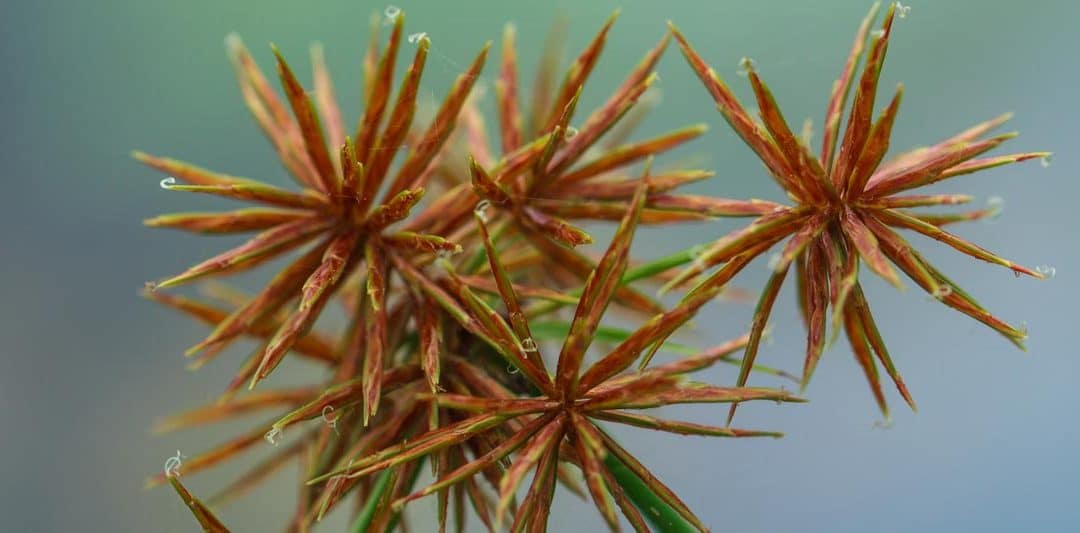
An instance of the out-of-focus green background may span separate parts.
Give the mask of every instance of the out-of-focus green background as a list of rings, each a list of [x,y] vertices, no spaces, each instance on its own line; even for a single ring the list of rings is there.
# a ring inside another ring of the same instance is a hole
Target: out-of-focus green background
[[[154,437],[147,432],[155,417],[207,401],[219,391],[237,360],[222,361],[192,375],[180,354],[205,331],[135,296],[138,286],[219,251],[228,241],[144,229],[138,221],[155,213],[223,206],[221,202],[162,191],[155,174],[128,159],[134,147],[185,159],[222,171],[286,182],[268,147],[242,107],[221,41],[228,32],[239,31],[266,68],[271,40],[306,74],[308,43],[323,41],[345,110],[355,117],[359,64],[370,14],[386,7],[372,2],[57,0],[0,3],[0,113],[0,273],[0,531],[193,531],[196,525],[168,488],[144,492],[140,483],[179,448],[188,456],[232,433],[229,427]],[[739,419],[742,426],[787,431],[786,439],[730,441],[623,433],[628,445],[718,531],[1064,531],[1076,527],[1080,445],[1074,391],[1080,373],[1076,345],[1078,283],[1077,211],[1078,73],[1073,22],[1080,16],[1077,2],[914,1],[909,17],[899,20],[882,80],[886,90],[901,80],[908,86],[893,145],[901,148],[935,141],[1005,110],[1018,113],[1011,126],[1024,133],[1006,149],[1055,151],[1051,168],[1031,163],[959,179],[938,189],[1006,198],[1002,218],[961,228],[959,233],[1022,263],[1056,266],[1058,277],[1042,284],[969,259],[922,238],[931,258],[1003,318],[1030,326],[1029,354],[1021,354],[993,333],[912,290],[900,294],[872,280],[868,289],[893,353],[921,408],[911,414],[893,393],[894,427],[875,430],[877,415],[859,370],[841,343],[826,355],[809,390],[810,405],[745,407]],[[753,57],[793,123],[810,116],[820,125],[824,102],[868,2],[626,1],[580,110],[599,103],[674,20],[745,99],[751,94],[736,72],[740,56]],[[407,32],[427,32],[434,42],[422,98],[437,98],[485,39],[497,39],[506,20],[518,24],[521,60],[528,73],[551,21],[561,12],[571,18],[570,50],[581,48],[616,2],[397,1],[408,14]],[[696,191],[727,196],[782,199],[753,156],[729,131],[675,49],[670,49],[659,67],[664,102],[643,128],[649,134],[704,120],[714,128],[679,155],[697,158],[719,174]],[[220,513],[238,531],[276,531],[290,512],[296,472],[291,471]],[[775,341],[763,349],[763,361],[798,371],[803,341],[789,290],[775,313]],[[636,248],[646,257],[712,238],[737,226],[734,220],[644,233]],[[747,326],[751,304],[714,305],[698,322],[695,343],[719,342]],[[601,525],[590,505],[559,493],[554,531],[596,531]],[[239,471],[235,465],[184,479],[195,492],[208,495]],[[755,290],[766,276],[764,266],[751,268],[738,283]],[[694,410],[698,420],[721,422],[724,408]],[[734,372],[725,367],[709,377],[730,383]],[[336,516],[324,530],[337,531],[344,519]],[[416,531],[433,530],[419,515]]]

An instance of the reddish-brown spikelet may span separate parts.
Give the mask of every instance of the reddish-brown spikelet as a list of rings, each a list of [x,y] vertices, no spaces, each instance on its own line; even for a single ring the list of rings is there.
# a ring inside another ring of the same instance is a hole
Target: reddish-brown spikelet
[[[915,405],[885,346],[857,278],[860,262],[894,285],[901,285],[896,266],[924,290],[945,304],[980,321],[1020,346],[1027,333],[994,317],[923,258],[895,229],[909,229],[944,243],[969,256],[1009,268],[1017,273],[1043,278],[1040,273],[1001,258],[941,228],[945,224],[989,216],[988,209],[958,214],[922,214],[909,208],[961,204],[971,199],[961,195],[908,195],[906,191],[978,170],[1050,155],[1041,151],[978,159],[977,157],[1015,135],[983,136],[1009,118],[1003,115],[937,144],[905,153],[883,162],[903,90],[901,86],[876,121],[871,118],[880,73],[893,29],[895,5],[890,4],[880,30],[870,31],[878,6],[864,20],[827,106],[821,153],[813,154],[807,141],[795,137],[768,89],[749,61],[744,63],[759,110],[760,123],[750,116],[726,85],[672,25],[672,31],[689,65],[702,81],[729,125],[763,161],[767,170],[795,205],[779,206],[754,220],[750,225],[716,240],[694,263],[669,282],[668,288],[686,283],[715,265],[725,265],[692,290],[698,292],[724,285],[748,262],[787,239],[771,266],[774,272],[759,300],[737,385],[745,384],[756,355],[760,338],[781,285],[794,262],[801,310],[808,329],[802,384],[809,380],[826,343],[826,329],[830,307],[834,332],[843,328],[859,363],[863,367],[880,409],[888,415],[877,374],[875,355],[912,409]],[[846,129],[840,131],[841,118],[851,86],[856,86]],[[866,64],[856,82],[857,65],[864,56]]]
[[[395,17],[389,40],[367,98],[368,104],[353,141],[346,137],[320,47],[313,50],[315,92],[312,100],[275,47],[277,68],[291,115],[237,37],[228,40],[244,100],[302,190],[295,192],[241,178],[219,174],[168,159],[137,153],[135,158],[186,183],[162,182],[167,189],[205,193],[275,206],[220,214],[199,213],[161,216],[147,221],[147,225],[213,233],[259,232],[252,240],[151,286],[158,289],[197,279],[243,271],[298,247],[309,246],[308,251],[289,265],[249,302],[219,321],[214,333],[187,353],[203,351],[211,356],[242,335],[263,330],[292,300],[298,300],[297,308],[277,324],[249,377],[251,387],[266,377],[305,335],[335,292],[355,272],[367,270],[366,305],[370,307],[363,368],[367,382],[366,416],[376,413],[386,339],[385,285],[389,283],[388,256],[416,257],[435,252],[459,252],[461,247],[437,235],[397,231],[390,227],[406,218],[425,192],[416,184],[443,146],[486,57],[486,46],[454,85],[433,122],[410,147],[402,165],[392,177],[389,162],[403,145],[415,112],[417,89],[430,44],[426,38],[417,41],[416,52],[393,105],[389,105],[394,62],[402,37],[404,16]],[[382,189],[386,191],[380,204],[376,200]]]
[[[660,419],[633,411],[673,404],[730,402],[755,400],[800,401],[785,391],[756,388],[724,388],[686,381],[685,374],[709,366],[745,344],[745,338],[680,361],[640,371],[626,372],[644,351],[685,323],[719,290],[713,289],[697,293],[672,310],[657,315],[596,362],[587,366],[583,359],[595,336],[601,319],[627,267],[630,243],[645,204],[648,181],[640,182],[610,246],[588,278],[552,375],[522,313],[517,293],[508,278],[482,216],[475,216],[508,320],[490,308],[450,271],[448,285],[456,295],[440,294],[437,285],[423,288],[463,326],[484,340],[526,378],[535,396],[481,396],[442,392],[432,395],[432,401],[443,408],[466,414],[466,418],[360,458],[312,480],[319,483],[341,476],[354,480],[438,453],[494,430],[508,432],[498,445],[449,471],[443,470],[434,484],[397,501],[396,506],[471,481],[473,475],[492,468],[500,470],[497,504],[494,511],[496,529],[508,513],[513,515],[511,530],[545,531],[560,463],[573,464],[583,472],[587,489],[609,528],[619,529],[616,505],[637,530],[647,530],[645,519],[627,497],[604,461],[610,456],[630,469],[664,502],[697,528],[707,529],[686,505],[596,424],[599,420],[682,434],[737,437],[752,436],[780,436],[775,433],[742,430]],[[526,497],[514,507],[516,492],[530,471],[534,474]]]
[[[579,284],[595,267],[591,260],[571,248],[592,242],[592,237],[578,225],[590,221],[617,221],[624,215],[639,181],[625,172],[631,165],[669,151],[703,134],[705,125],[694,125],[639,142],[623,143],[641,117],[630,112],[639,108],[639,99],[657,80],[654,69],[671,38],[666,33],[604,102],[588,116],[579,120],[576,103],[602,52],[617,13],[607,21],[569,67],[558,90],[549,82],[554,76],[556,54],[547,53],[539,68],[537,92],[524,102],[520,96],[515,26],[507,25],[504,32],[501,65],[495,89],[498,120],[493,151],[484,123],[472,100],[466,104],[463,139],[469,167],[462,169],[451,160],[447,173],[461,180],[438,199],[438,206],[413,220],[408,227],[463,239],[475,237],[469,226],[473,209],[480,202],[497,233],[508,238],[522,236],[522,250],[537,259],[534,268],[546,282],[562,280],[551,272],[566,273]],[[730,200],[671,193],[679,186],[710,177],[710,171],[682,169],[653,175],[642,217],[643,224],[661,224],[707,219],[714,216],[755,216],[771,211],[777,205],[767,202]],[[617,299],[623,305],[652,314],[662,308],[635,289],[620,286]],[[464,258],[462,267],[482,265]],[[501,159],[490,155],[502,151]]]
[[[203,502],[191,494],[187,489],[180,481],[176,475],[169,475],[168,481],[199,523],[203,530],[208,533],[229,533],[230,530],[225,526]]]

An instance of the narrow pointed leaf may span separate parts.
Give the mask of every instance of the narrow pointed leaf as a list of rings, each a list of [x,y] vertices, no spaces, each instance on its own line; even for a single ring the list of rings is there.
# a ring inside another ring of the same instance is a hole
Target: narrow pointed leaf
[[[238,36],[231,34],[225,40],[245,103],[277,151],[282,162],[299,184],[307,188],[318,189],[321,184],[317,172],[305,149],[305,145],[298,126],[283,103]]]
[[[552,131],[561,120],[564,108],[576,97],[592,71],[603,49],[607,35],[619,14],[616,10],[608,19],[586,47],[577,57],[568,69],[562,84],[550,106],[550,110],[545,124],[540,128],[541,132]]]
[[[308,331],[324,305],[332,294],[332,290],[344,272],[358,239],[358,233],[349,230],[335,238],[325,250],[322,263],[309,277],[302,288],[299,306],[293,314],[281,327],[269,343],[250,386],[267,377],[283,358],[298,338]]]
[[[736,133],[762,160],[772,175],[785,190],[797,190],[791,180],[792,172],[779,148],[768,137],[767,133],[751,118],[725,83],[691,46],[681,32],[669,21],[669,26],[688,64],[705,86],[717,104],[718,110]]]
[[[726,427],[699,424],[690,422],[667,420],[641,414],[622,411],[600,411],[590,415],[594,417],[612,422],[683,435],[726,437],[782,437],[783,433],[763,431],[745,430]]]
[[[898,288],[902,286],[897,274],[881,251],[874,233],[865,226],[861,219],[853,210],[845,209],[840,218],[840,223],[846,235],[854,245],[863,261],[876,273]]]
[[[908,390],[906,385],[895,366],[873,318],[869,305],[862,292],[861,288],[857,288],[852,295],[852,302],[854,309],[860,320],[867,341],[893,381],[898,391],[911,408],[916,411],[916,405]]]
[[[847,125],[835,166],[831,173],[832,182],[839,191],[850,191],[850,181],[854,165],[862,152],[870,131],[873,108],[880,74],[885,57],[892,26],[895,4],[889,4],[881,30],[872,34],[869,52],[855,92],[855,98],[852,104]]]
[[[528,423],[520,430],[484,455],[442,476],[433,484],[395,503],[399,506],[407,502],[427,496],[441,490],[496,464],[511,453],[517,450],[539,430],[549,425],[551,421],[551,416],[542,416]]]
[[[207,234],[222,234],[239,233],[262,230],[296,221],[309,215],[303,212],[289,210],[258,208],[251,208],[222,213],[177,213],[158,216],[144,221],[145,226],[176,229]]]
[[[158,282],[154,287],[158,289],[183,283],[205,276],[236,272],[254,267],[269,258],[300,245],[311,237],[325,230],[330,224],[326,221],[311,219],[303,219],[276,227],[259,234],[243,244],[204,261],[171,278]]]
[[[515,43],[516,31],[516,25],[509,23],[504,26],[502,45],[502,59],[499,77],[496,83],[496,91],[498,103],[501,144],[503,153],[510,153],[517,149],[521,143],[522,130],[523,124],[518,102],[518,77],[517,56]]]
[[[405,161],[399,169],[388,193],[394,194],[408,187],[429,165],[443,145],[453,129],[458,115],[482,69],[491,45],[490,40],[484,46],[471,64],[467,71],[459,75],[431,124],[417,145],[410,152]]]
[[[662,483],[627,451],[616,443],[610,436],[601,430],[598,431],[607,448],[619,462],[631,472],[662,501],[671,507],[683,518],[688,521],[700,531],[706,531],[709,529],[704,524],[675,494],[672,490]]]
[[[309,190],[300,193],[296,193],[254,181],[246,183],[203,185],[165,184],[165,188],[170,191],[204,193],[244,201],[253,201],[287,208],[320,210],[326,207],[326,201],[322,196]]]
[[[274,46],[274,51],[277,61],[278,74],[300,128],[308,154],[318,173],[320,189],[326,192],[335,194],[338,190],[338,184],[320,121],[313,105],[304,89],[290,69],[278,49]]]
[[[375,415],[379,406],[388,340],[386,331],[388,318],[386,307],[386,295],[388,265],[378,246],[369,242],[365,248],[365,257],[368,269],[367,294],[371,305],[370,322],[366,338],[366,347],[362,374],[364,395],[364,413],[363,422],[366,427],[371,417]]]
[[[256,392],[224,403],[215,403],[171,416],[154,424],[153,433],[161,434],[196,425],[204,425],[245,415],[269,408],[292,407],[309,399],[317,393],[316,389],[309,387]]]
[[[441,373],[439,340],[442,336],[436,306],[425,297],[419,306],[416,322],[420,337],[421,364],[432,394],[440,391],[440,377]]]
[[[338,106],[332,80],[326,64],[324,49],[321,44],[316,44],[311,47],[310,55],[312,63],[315,101],[322,117],[322,123],[326,128],[326,135],[329,147],[334,148],[342,146],[345,142],[346,137],[341,112]],[[340,161],[335,160],[335,169],[340,173]]]
[[[531,333],[512,283],[500,260],[483,217],[476,215],[476,221],[488,259],[492,274],[495,279],[498,290],[509,317],[511,326],[520,343],[531,343],[523,349],[524,355],[542,372],[546,374],[547,370]]]
[[[168,480],[176,492],[189,508],[205,532],[212,533],[228,533],[229,529],[214,515],[212,511],[197,498],[192,495],[175,476],[170,476]]]
[[[511,201],[509,192],[500,184],[494,181],[491,177],[475,159],[470,156],[469,161],[470,172],[472,177],[472,186],[474,191],[479,197],[490,201],[497,205],[502,206],[509,204]]]
[[[976,245],[958,237],[938,227],[896,210],[881,210],[875,214],[879,220],[888,225],[909,229],[917,232],[948,245],[968,256],[1008,268],[1018,274],[1023,274],[1042,279],[1044,275],[1031,269],[1014,263],[998,256]]]
[[[568,168],[620,120],[655,81],[657,77],[653,70],[670,41],[670,35],[666,33],[661,39],[634,68],[626,79],[614,92],[601,107],[586,119],[577,135],[568,141],[564,150],[552,161],[549,170],[557,174]],[[652,155],[685,141],[676,137],[665,139],[645,149],[652,151],[637,157]],[[691,139],[702,132],[690,132]],[[664,143],[674,143],[666,147]]]
[[[719,290],[718,288],[690,296],[673,309],[651,319],[640,327],[608,354],[588,368],[579,381],[579,389],[582,394],[587,393],[591,388],[628,368],[639,356],[642,351],[651,344],[663,341],[668,335],[691,319],[703,305],[714,298]],[[648,364],[648,358],[642,362],[642,368]]]
[[[365,99],[365,112],[357,126],[355,137],[356,143],[357,159],[364,162],[370,161],[369,157],[377,139],[379,127],[389,99],[394,76],[394,69],[402,35],[405,16],[399,14],[393,21],[393,26],[385,48],[379,61],[378,66],[371,79],[370,92]],[[365,189],[365,194],[371,191]]]
[[[560,353],[556,374],[556,383],[566,395],[577,389],[578,375],[585,353],[592,341],[594,332],[599,323],[600,318],[606,309],[626,267],[629,249],[644,202],[648,179],[643,179],[629,210],[617,230],[605,254],[587,281],[573,319],[571,329]]]
[[[866,338],[866,334],[855,308],[855,303],[852,299],[846,303],[843,313],[844,328],[856,360],[862,368],[872,391],[879,408],[885,418],[889,420],[889,412],[873,357]]]
[[[746,383],[753,365],[756,358],[762,335],[765,330],[772,308],[781,286],[787,275],[788,266],[784,266],[782,269],[774,271],[763,290],[752,319],[749,341],[744,351],[744,355],[736,383],[740,388]],[[727,424],[730,425],[738,404],[733,404],[729,411]]]
[[[897,89],[895,96],[871,128],[861,153],[855,161],[846,190],[849,197],[856,197],[862,193],[871,176],[878,167],[888,150],[894,121],[903,95],[903,85],[899,85]]]
[[[417,97],[431,42],[429,38],[422,36],[416,43],[417,48],[413,60],[402,81],[394,107],[389,118],[385,129],[377,144],[377,148],[372,158],[372,171],[375,176],[379,176],[380,184],[386,174],[395,155],[402,146],[408,135],[414,120],[417,106]]]
[[[324,244],[316,247],[295,261],[276,275],[257,296],[218,323],[217,327],[205,340],[188,350],[187,354],[191,355],[198,351],[233,338],[247,331],[264,318],[275,313],[301,289],[303,283],[318,266],[321,262],[326,249]]]
[[[586,436],[579,427],[590,423],[579,414],[572,413],[571,422],[576,434],[573,440],[577,454],[581,461],[582,471],[585,477],[586,483],[595,505],[611,531],[619,531],[619,522],[616,516],[609,490],[601,471],[604,467],[602,463],[602,457],[597,453],[596,449],[586,443]]]
[[[593,242],[592,237],[585,231],[556,216],[549,215],[535,208],[527,206],[522,209],[522,213],[537,231],[554,240],[571,247],[589,244]]]
[[[381,236],[382,240],[387,244],[411,251],[435,254],[443,253],[456,254],[461,253],[463,249],[460,245],[437,235],[423,234],[405,231]]]
[[[881,4],[876,2],[861,23],[856,34],[852,47],[839,78],[834,82],[825,117],[822,149],[820,158],[826,171],[831,174],[834,160],[836,142],[839,138],[839,131],[843,113],[857,66],[864,49],[871,25]]]
[[[400,192],[384,204],[373,210],[367,221],[367,225],[374,230],[378,230],[405,219],[409,214],[414,206],[423,198],[425,190],[422,188],[408,189]]]
[[[559,415],[539,430],[527,444],[519,452],[517,457],[501,479],[498,489],[499,496],[495,513],[497,529],[510,505],[511,501],[529,469],[536,465],[547,452],[555,447],[561,439],[564,421],[563,415]]]

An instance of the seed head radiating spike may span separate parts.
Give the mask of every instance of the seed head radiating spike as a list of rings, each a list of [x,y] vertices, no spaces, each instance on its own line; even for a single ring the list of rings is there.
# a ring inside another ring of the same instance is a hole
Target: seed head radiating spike
[[[798,262],[799,306],[808,328],[803,384],[810,378],[824,345],[825,317],[830,307],[834,325],[847,330],[847,337],[874,390],[880,407],[885,410],[871,353],[878,354],[905,400],[914,405],[886,350],[866,305],[852,301],[851,295],[863,298],[858,276],[860,263],[898,287],[901,283],[897,268],[941,302],[984,323],[1019,345],[1022,335],[1017,329],[992,316],[913,251],[896,229],[908,229],[939,241],[967,255],[1038,278],[1047,274],[1012,263],[941,228],[944,224],[986,217],[983,212],[952,215],[909,213],[908,208],[960,204],[963,197],[945,195],[900,197],[898,193],[959,175],[1035,157],[1031,154],[973,159],[1012,136],[981,138],[1005,119],[995,119],[931,147],[887,158],[892,127],[897,116],[902,88],[875,121],[872,116],[879,77],[894,29],[894,15],[906,16],[908,8],[891,3],[879,30],[869,31],[877,11],[876,5],[863,22],[827,106],[821,156],[814,157],[796,140],[768,88],[751,63],[742,65],[753,87],[765,128],[756,125],[722,80],[673,25],[671,29],[688,63],[704,84],[725,119],[762,160],[795,205],[782,206],[712,244],[695,264],[674,278],[667,287],[683,285],[715,265],[726,266],[694,288],[695,292],[728,282],[748,260],[768,253],[772,246],[788,239],[757,309],[737,385],[745,385],[759,345],[752,340],[764,330],[787,264]],[[841,120],[852,85],[855,89],[846,124]]]

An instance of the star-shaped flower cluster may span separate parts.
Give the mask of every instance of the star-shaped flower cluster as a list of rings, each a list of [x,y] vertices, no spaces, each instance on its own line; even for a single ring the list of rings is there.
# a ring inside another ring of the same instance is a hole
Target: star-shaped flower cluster
[[[984,122],[939,143],[885,159],[903,90],[902,85],[875,121],[872,116],[879,77],[892,33],[897,4],[890,4],[880,30],[870,31],[878,6],[864,19],[847,60],[828,101],[820,155],[813,152],[806,137],[796,136],[749,59],[743,62],[759,108],[760,123],[750,116],[718,74],[706,64],[681,33],[671,27],[688,63],[701,80],[729,125],[762,161],[769,175],[780,185],[794,205],[779,206],[742,228],[711,243],[697,261],[667,284],[675,287],[718,265],[724,265],[695,287],[694,292],[726,284],[750,262],[787,239],[770,264],[773,272],[759,300],[738,384],[745,384],[775,299],[791,267],[795,267],[800,309],[808,330],[802,382],[806,385],[825,347],[830,308],[834,332],[842,328],[884,414],[887,409],[876,366],[875,355],[908,404],[915,405],[882,339],[858,279],[860,263],[899,288],[897,268],[937,300],[984,323],[1020,347],[1027,333],[996,318],[924,258],[897,230],[909,230],[941,242],[969,256],[1039,278],[1045,275],[1000,257],[946,230],[944,225],[991,216],[993,209],[957,214],[922,213],[911,209],[968,203],[970,196],[950,194],[911,194],[907,192],[951,178],[1015,162],[1048,157],[1048,152],[1034,152],[979,158],[1016,134],[985,136],[1008,119],[1008,115]],[[841,131],[842,114],[852,85],[856,89],[845,130]],[[861,58],[865,64],[856,81],[856,70]]]
[[[248,241],[147,288],[147,297],[210,326],[211,334],[188,351],[200,368],[243,340],[256,346],[215,402],[159,421],[155,431],[166,432],[269,412],[266,420],[202,453],[172,457],[148,486],[170,483],[206,531],[228,531],[209,508],[240,497],[289,464],[298,463],[303,476],[289,530],[307,531],[328,513],[352,506],[356,531],[388,531],[408,519],[403,507],[429,494],[437,497],[439,531],[477,517],[487,530],[546,531],[558,485],[593,502],[609,528],[708,530],[705,523],[616,439],[612,425],[684,435],[776,438],[780,433],[730,428],[735,406],[748,401],[802,402],[784,389],[746,387],[751,371],[788,379],[790,374],[754,364],[772,307],[790,270],[794,270],[808,339],[801,382],[806,385],[831,335],[844,332],[883,412],[886,406],[877,367],[880,363],[908,402],[915,406],[883,341],[858,277],[861,264],[896,285],[901,271],[934,297],[1021,344],[1025,333],[990,314],[917,252],[897,230],[914,230],[971,256],[1040,278],[1044,273],[1011,263],[945,230],[949,224],[990,216],[992,209],[929,215],[914,208],[968,203],[969,196],[907,192],[956,176],[1049,154],[1038,152],[982,157],[1012,135],[986,136],[1007,117],[989,121],[937,144],[886,159],[902,88],[875,121],[871,115],[896,7],[891,5],[880,30],[870,31],[877,7],[864,21],[828,104],[821,150],[812,151],[808,132],[796,136],[750,61],[744,64],[760,113],[755,120],[673,26],[596,109],[580,120],[576,107],[612,30],[613,16],[570,64],[557,86],[557,45],[547,47],[528,99],[521,96],[515,28],[506,26],[494,89],[497,120],[490,129],[479,109],[486,45],[458,77],[428,124],[418,125],[417,97],[432,41],[424,32],[404,37],[404,15],[394,7],[372,20],[371,39],[364,61],[363,114],[348,135],[320,47],[312,50],[314,90],[309,94],[275,48],[282,99],[235,36],[227,42],[245,102],[299,188],[287,189],[137,152],[136,158],[168,175],[162,187],[250,202],[257,206],[224,213],[179,213],[152,218],[147,225],[211,234],[255,234]],[[669,167],[653,171],[654,159],[702,135],[704,125],[693,125],[641,141],[630,140],[649,107],[655,70],[672,36],[735,132],[751,147],[790,200],[789,204],[688,195],[679,188],[713,175],[706,170]],[[747,335],[703,351],[670,341],[751,262],[780,246]],[[706,245],[650,261],[636,261],[630,249],[637,227],[710,220],[719,217],[753,217],[749,225]],[[272,453],[204,503],[179,480],[263,447]],[[216,281],[205,285],[205,299],[163,290],[192,280],[215,280],[287,256],[286,266],[250,296]],[[727,426],[663,418],[650,410],[664,405],[730,403]],[[315,365],[321,376],[303,386],[260,385],[288,357]],[[740,367],[733,387],[703,383],[698,373],[720,362]],[[590,253],[587,224],[619,223],[604,253]],[[670,309],[640,289],[643,283],[689,288]],[[395,94],[394,73],[399,52],[411,44],[415,54]],[[339,309],[346,320],[335,334],[317,320]],[[630,310],[625,330],[606,316]],[[427,462],[435,482],[415,488]],[[851,87],[856,87],[845,128],[840,127]],[[384,48],[376,37],[383,25],[392,27]]]

